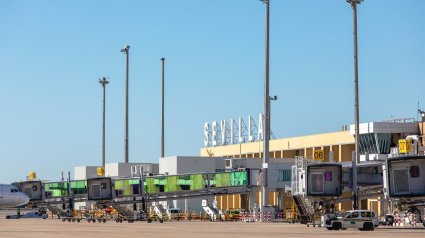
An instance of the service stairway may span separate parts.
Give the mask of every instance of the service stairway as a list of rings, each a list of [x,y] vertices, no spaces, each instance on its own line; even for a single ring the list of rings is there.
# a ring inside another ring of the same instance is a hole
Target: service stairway
[[[153,207],[154,211],[154,212],[158,218],[159,218],[163,219],[165,215],[166,216],[170,214],[167,213],[167,209],[163,207],[163,205],[159,203],[155,203]]]
[[[297,209],[299,218],[303,221],[311,221],[314,214],[314,210],[308,197],[304,197],[303,195],[293,195],[292,198]]]
[[[221,219],[225,219],[224,213],[220,210],[217,204],[217,202],[215,199],[212,203],[212,204],[207,203],[206,206],[203,206],[204,211],[211,217],[211,221],[212,220],[220,219],[221,216]]]

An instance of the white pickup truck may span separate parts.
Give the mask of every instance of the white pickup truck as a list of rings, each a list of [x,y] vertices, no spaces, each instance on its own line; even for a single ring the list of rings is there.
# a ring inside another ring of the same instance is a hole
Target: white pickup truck
[[[379,224],[379,222],[375,211],[371,210],[350,210],[345,213],[345,215],[340,215],[333,213],[326,214],[321,217],[321,227],[325,227],[329,230],[341,230],[339,229],[345,230],[348,228],[356,228],[362,231],[373,231]]]

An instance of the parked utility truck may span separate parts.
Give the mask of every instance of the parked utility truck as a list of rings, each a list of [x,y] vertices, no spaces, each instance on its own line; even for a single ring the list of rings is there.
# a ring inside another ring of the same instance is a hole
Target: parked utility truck
[[[326,214],[321,217],[321,227],[325,227],[329,230],[341,230],[339,229],[345,230],[348,228],[356,228],[362,231],[373,231],[379,224],[379,222],[375,211],[369,210],[352,210],[346,212],[345,215],[339,215],[335,213],[330,213]]]

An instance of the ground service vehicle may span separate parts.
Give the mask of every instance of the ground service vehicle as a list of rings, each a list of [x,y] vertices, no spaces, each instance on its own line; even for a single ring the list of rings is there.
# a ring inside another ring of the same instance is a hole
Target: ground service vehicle
[[[225,214],[228,219],[235,220],[239,220],[240,214],[240,210],[236,209],[227,209],[225,212]]]
[[[343,215],[338,215],[334,213],[330,213],[326,214],[321,217],[321,227],[325,227],[329,230],[340,230],[340,229],[344,230],[348,228],[356,228],[363,231],[372,231],[379,226],[379,222],[375,211],[369,210],[352,210],[347,212]]]
[[[41,218],[45,219],[47,218],[47,214],[43,212],[28,212],[30,213],[26,213],[20,216],[20,218]],[[9,219],[18,219],[18,216],[16,215],[8,215],[4,218]]]

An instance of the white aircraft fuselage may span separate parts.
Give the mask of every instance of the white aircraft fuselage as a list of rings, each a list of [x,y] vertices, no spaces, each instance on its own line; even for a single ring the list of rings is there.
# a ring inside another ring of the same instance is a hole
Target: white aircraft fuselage
[[[14,207],[27,204],[29,201],[29,197],[25,194],[21,192],[20,192],[18,188],[12,185],[8,184],[0,184],[0,207]]]

